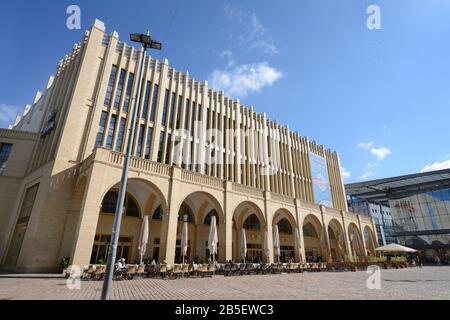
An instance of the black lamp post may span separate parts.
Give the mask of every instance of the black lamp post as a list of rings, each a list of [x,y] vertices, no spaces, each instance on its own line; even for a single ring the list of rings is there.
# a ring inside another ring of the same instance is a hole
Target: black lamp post
[[[144,68],[146,52],[147,49],[151,49],[162,50],[162,44],[152,40],[148,31],[147,34],[134,34],[130,35],[131,41],[141,43],[143,48],[140,70],[139,74],[137,94],[135,100],[128,140],[126,153],[120,185],[117,205],[116,207],[114,224],[112,231],[111,241],[105,277],[102,292],[101,300],[109,300],[111,294],[115,262],[116,258],[118,242],[120,232],[121,222],[123,214],[126,191],[128,180],[129,166],[132,154],[132,149],[134,141],[134,137],[139,100],[142,88],[142,79]]]

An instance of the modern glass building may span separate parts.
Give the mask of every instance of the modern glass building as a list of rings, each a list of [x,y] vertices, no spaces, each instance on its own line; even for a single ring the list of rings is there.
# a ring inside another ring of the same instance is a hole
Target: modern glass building
[[[450,253],[450,169],[416,174],[404,176],[346,185],[346,192],[350,198],[371,202],[384,202],[389,204],[394,223],[395,236],[399,243],[422,251],[427,259],[431,261],[443,261]]]

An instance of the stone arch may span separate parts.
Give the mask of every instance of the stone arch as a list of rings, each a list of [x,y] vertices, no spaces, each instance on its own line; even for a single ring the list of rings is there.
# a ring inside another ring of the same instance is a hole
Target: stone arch
[[[275,213],[273,217],[272,223],[272,227],[278,225],[280,240],[279,238],[281,248],[280,253],[280,262],[287,262],[291,259],[300,260],[299,252],[296,252],[295,247],[295,232],[297,232],[297,223],[293,215],[289,210],[285,209],[278,209]],[[287,228],[288,229],[286,233],[282,231]]]
[[[264,233],[266,229],[266,220],[262,210],[256,203],[249,201],[242,201],[233,209],[232,244],[232,252],[233,260],[238,261],[242,261],[242,255],[240,251],[241,241],[241,234],[244,228],[244,224],[248,218],[254,215],[258,219],[260,226],[259,230],[245,230],[247,241],[247,252],[246,261],[256,261],[263,260],[263,249]]]
[[[232,212],[233,212],[233,219],[236,225],[236,227],[242,228],[242,226],[245,221],[251,214],[255,214],[258,218],[261,224],[261,228],[265,227],[266,223],[265,215],[264,215],[263,211],[258,205],[251,201],[245,201],[241,202],[237,205],[236,206]]]
[[[375,249],[377,247],[374,234],[372,229],[368,226],[367,225],[364,229],[364,239],[366,244],[366,248],[369,254],[373,256],[377,255],[376,254]]]
[[[225,261],[225,217],[223,209],[220,202],[215,196],[208,192],[202,191],[194,191],[186,196],[177,204],[178,211],[184,203],[189,206],[193,212],[195,222],[188,226],[188,261],[206,262],[210,256],[208,251],[207,244],[211,225],[204,224],[204,220],[211,211],[215,211],[218,219],[218,236],[219,240],[218,247],[218,254],[215,258],[220,261]],[[177,230],[177,239],[181,240],[181,228],[184,223],[179,220]],[[176,261],[180,260],[180,255],[181,249],[177,244],[175,251],[175,257]]]
[[[302,231],[304,241],[305,251],[305,257],[307,261],[312,261],[325,260],[327,256],[327,252],[326,243],[323,235],[322,224],[315,214],[309,214],[304,218],[302,226],[303,230]]]
[[[363,238],[359,229],[357,225],[353,222],[351,222],[348,226],[348,237],[350,246],[351,254],[354,255],[358,256],[360,259],[364,259],[365,257],[364,247],[363,242]]]
[[[153,183],[145,179],[139,178],[129,178],[127,186],[127,197],[135,200],[139,213],[139,217],[131,217],[124,214],[122,218],[119,240],[117,258],[125,258],[127,262],[135,262],[138,258],[138,250],[141,226],[145,218],[149,219],[149,236],[146,254],[144,254],[144,260],[149,260],[155,256],[155,248],[158,248],[156,254],[159,258],[159,246],[161,234],[161,221],[152,221],[153,211],[156,207],[161,206],[164,214],[167,213],[167,201],[162,191]],[[108,240],[110,239],[111,231],[114,220],[114,214],[102,214],[102,205],[107,194],[111,191],[120,187],[120,181],[108,186],[104,191],[99,204],[100,212],[98,220],[95,239],[91,256],[91,262],[94,263],[103,259],[109,247]]]
[[[329,221],[328,226],[328,233],[331,253],[332,261],[345,261],[345,257],[347,253],[345,239],[345,234],[344,230],[340,221],[334,218]]]

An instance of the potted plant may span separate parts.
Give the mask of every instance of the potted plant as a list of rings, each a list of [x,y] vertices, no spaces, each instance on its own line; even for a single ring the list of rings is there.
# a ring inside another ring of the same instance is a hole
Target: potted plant
[[[65,275],[68,267],[69,267],[70,259],[66,257],[63,257],[60,262],[60,268],[63,275]]]

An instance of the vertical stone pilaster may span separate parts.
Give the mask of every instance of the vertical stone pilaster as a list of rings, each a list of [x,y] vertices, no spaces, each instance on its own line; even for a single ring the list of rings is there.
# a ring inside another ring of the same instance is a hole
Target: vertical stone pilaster
[[[325,206],[321,205],[320,207],[321,215],[322,226],[324,233],[326,246],[327,248],[327,256],[326,258],[327,262],[332,262],[331,249],[328,231],[328,226],[326,223],[325,218],[326,210]]]
[[[232,212],[233,209],[231,195],[232,186],[231,182],[227,181],[225,182],[224,203],[225,227],[225,243],[224,247],[225,251],[225,260],[233,260],[232,228],[233,224],[233,216],[234,212]]]
[[[103,182],[106,170],[99,165],[94,163],[86,185],[85,189],[77,226],[74,243],[71,256],[71,265],[74,265],[82,267],[89,264],[98,222],[102,197],[104,193]]]
[[[348,237],[348,233],[346,221],[346,215],[345,211],[341,210],[342,224],[342,226],[344,234],[345,246],[347,254],[348,255],[352,254],[350,242],[350,240]]]
[[[162,222],[161,233],[161,248],[160,259],[161,261],[165,260],[168,264],[173,264],[175,260],[175,252],[177,235],[178,217],[178,203],[183,199],[179,199],[178,195],[180,194],[181,182],[181,169],[176,167],[172,167],[172,174],[170,186],[169,190],[168,203],[168,212],[164,214]]]
[[[266,230],[268,234],[268,241],[269,245],[268,252],[269,250],[269,254],[268,258],[266,255],[266,262],[270,263],[274,263],[275,261],[274,253],[273,240],[273,232],[272,219],[272,215],[270,214],[272,210],[270,192],[266,191],[265,193],[264,191],[264,213],[266,220]],[[263,236],[264,237],[264,233]],[[264,242],[264,238],[263,239]]]

